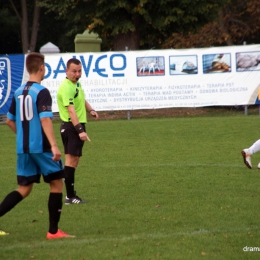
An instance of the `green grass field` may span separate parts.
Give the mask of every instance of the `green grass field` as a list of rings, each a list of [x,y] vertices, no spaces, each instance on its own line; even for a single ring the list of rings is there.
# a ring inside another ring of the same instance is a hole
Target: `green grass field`
[[[260,170],[257,169],[260,153],[252,157],[254,169],[248,170],[242,162],[241,150],[249,146],[260,137],[259,129],[260,119],[258,115],[238,115],[216,116],[136,119],[89,122],[87,131],[92,141],[84,145],[84,154],[77,169],[75,189],[80,197],[90,202],[84,205],[64,205],[59,227],[66,232],[77,236],[73,239],[65,239],[48,242],[45,238],[48,227],[47,201],[49,192],[48,185],[43,183],[35,185],[31,195],[0,219],[0,227],[11,235],[0,237],[0,260],[10,260],[39,259],[43,260],[56,259],[74,260],[139,259],[146,260],[171,259],[260,259],[260,252],[244,251],[245,246],[260,249]],[[0,201],[8,193],[17,187],[16,174],[15,135],[3,123],[0,127]],[[55,121],[55,132],[61,148],[59,133],[59,122]]]

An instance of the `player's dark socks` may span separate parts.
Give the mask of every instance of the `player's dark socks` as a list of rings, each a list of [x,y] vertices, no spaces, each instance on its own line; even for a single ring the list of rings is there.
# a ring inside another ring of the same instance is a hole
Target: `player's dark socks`
[[[0,206],[0,217],[4,215],[19,203],[23,198],[21,194],[17,191],[13,191],[7,195],[1,203]]]
[[[65,184],[67,193],[67,197],[70,198],[72,198],[74,195],[74,186],[75,172],[75,168],[69,166],[65,166],[64,168],[65,178]]]
[[[50,193],[48,202],[49,218],[49,232],[53,234],[54,234],[57,232],[58,228],[58,222],[59,222],[62,209],[62,193]]]

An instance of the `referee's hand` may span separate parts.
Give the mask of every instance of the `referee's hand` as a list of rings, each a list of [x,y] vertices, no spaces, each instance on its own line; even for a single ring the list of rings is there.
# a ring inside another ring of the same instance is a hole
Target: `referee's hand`
[[[93,116],[97,121],[99,119],[99,115],[98,114],[95,110],[91,110],[90,112],[91,116]]]
[[[86,140],[90,142],[91,141],[86,132],[83,132],[79,134],[79,136],[82,141],[86,141]]]

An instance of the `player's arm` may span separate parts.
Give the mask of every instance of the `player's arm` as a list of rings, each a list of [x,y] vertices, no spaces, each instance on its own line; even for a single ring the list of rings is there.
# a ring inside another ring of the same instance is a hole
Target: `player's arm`
[[[52,121],[49,117],[45,117],[40,119],[43,130],[51,146],[51,148],[53,155],[53,161],[59,161],[61,157],[61,153],[57,145],[55,137],[53,128]]]
[[[15,121],[12,120],[8,118],[6,120],[6,124],[10,127],[13,132],[16,133],[16,125]]]
[[[16,111],[16,103],[15,98],[13,95],[11,105],[7,114],[6,124],[7,124],[14,133],[16,133],[16,115],[15,117]]]
[[[87,140],[87,141],[91,141],[87,134],[83,129],[80,123],[77,115],[75,109],[74,105],[70,105],[67,107],[70,118],[72,123],[78,132],[79,134],[80,139],[84,141]]]
[[[85,105],[87,113],[88,111],[94,118],[95,116],[96,121],[97,120],[99,119],[99,115],[98,114],[86,100],[85,101]]]

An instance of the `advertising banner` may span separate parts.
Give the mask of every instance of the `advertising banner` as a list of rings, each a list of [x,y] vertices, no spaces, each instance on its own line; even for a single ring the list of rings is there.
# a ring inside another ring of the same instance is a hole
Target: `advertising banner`
[[[242,46],[234,46],[188,49],[177,49],[115,52],[71,53],[45,54],[46,73],[42,84],[49,89],[53,99],[53,111],[57,113],[58,109],[56,98],[57,89],[62,81],[66,76],[66,61],[73,57],[80,60],[82,64],[82,76],[80,80],[87,100],[97,111],[147,109],[177,107],[229,106],[260,104],[259,94],[260,84],[260,45],[244,45]],[[7,102],[15,89],[24,81],[28,80],[28,75],[24,67],[24,59],[21,54],[10,58],[10,56],[0,56],[0,90],[0,113],[6,113]],[[12,73],[9,80],[7,73]],[[8,68],[7,70],[1,68]]]
[[[24,70],[25,68],[24,64],[24,60],[25,56],[23,55],[7,55],[1,56],[0,54],[0,114],[5,114],[7,113],[15,90],[22,84],[23,80],[23,75],[25,74]]]

